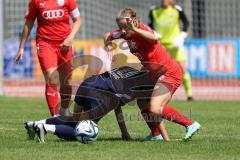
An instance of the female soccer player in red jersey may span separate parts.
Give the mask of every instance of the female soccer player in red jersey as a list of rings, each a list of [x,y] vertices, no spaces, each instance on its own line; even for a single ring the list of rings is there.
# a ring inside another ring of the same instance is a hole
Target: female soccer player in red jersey
[[[24,47],[28,36],[34,24],[35,19],[37,19],[37,36],[36,38],[38,54],[39,61],[45,78],[46,84],[46,90],[45,94],[50,111],[53,116],[58,114],[57,108],[58,104],[58,96],[57,87],[60,81],[61,110],[61,111],[66,113],[71,97],[71,89],[67,86],[70,82],[71,76],[71,66],[62,67],[59,68],[58,66],[68,61],[73,57],[72,42],[81,25],[80,13],[78,9],[77,3],[73,0],[29,0],[28,10],[25,16],[26,21],[23,30],[20,44],[18,52],[15,60],[17,64],[22,57],[24,52]],[[73,22],[74,23],[71,28],[69,20],[70,16]]]
[[[186,127],[186,134],[184,138],[186,140],[190,139],[194,133],[196,133],[200,128],[199,122],[193,121],[171,107],[167,105],[177,88],[181,85],[182,79],[182,72],[180,66],[173,60],[165,49],[160,43],[157,36],[155,35],[153,30],[149,27],[141,23],[140,19],[134,10],[130,8],[126,8],[121,11],[118,16],[116,20],[119,29],[114,30],[111,32],[107,33],[104,39],[105,47],[107,50],[113,47],[112,40],[121,38],[125,40],[129,46],[130,52],[138,57],[145,69],[146,69],[152,74],[152,78],[156,80],[156,81],[151,97],[148,99],[144,99],[138,100],[139,107],[144,108],[141,113],[148,114],[152,113],[153,115],[158,117],[157,122],[147,122],[154,135],[154,132],[158,132],[158,128],[161,129],[161,118],[166,119]]]

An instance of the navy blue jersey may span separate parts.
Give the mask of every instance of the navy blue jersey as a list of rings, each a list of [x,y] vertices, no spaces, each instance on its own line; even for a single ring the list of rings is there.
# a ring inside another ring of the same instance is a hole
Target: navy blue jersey
[[[124,105],[138,97],[148,96],[144,94],[144,90],[148,90],[147,94],[149,95],[149,88],[152,88],[152,82],[149,75],[147,71],[139,71],[130,67],[121,67],[104,73],[99,75],[96,75],[86,79],[80,86],[75,97],[75,102],[79,105],[83,106],[85,112],[86,111],[91,112],[91,114],[96,114],[92,116],[95,117],[98,115],[102,115],[99,118],[106,114],[117,107]]]

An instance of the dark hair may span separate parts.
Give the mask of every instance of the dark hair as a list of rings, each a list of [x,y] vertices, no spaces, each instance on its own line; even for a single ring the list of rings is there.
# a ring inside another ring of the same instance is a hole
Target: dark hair
[[[142,24],[142,22],[141,18],[137,16],[137,14],[135,10],[131,8],[124,8],[124,9],[120,11],[116,19],[116,21],[117,21],[124,18],[129,17],[132,19],[135,26],[138,27]]]

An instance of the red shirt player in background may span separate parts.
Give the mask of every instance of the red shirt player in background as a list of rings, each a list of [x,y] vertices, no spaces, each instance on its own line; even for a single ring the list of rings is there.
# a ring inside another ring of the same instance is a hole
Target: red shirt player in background
[[[57,87],[60,81],[60,89],[61,103],[60,114],[67,114],[72,91],[70,87],[66,86],[70,83],[71,77],[71,71],[72,71],[70,66],[60,67],[62,69],[58,69],[58,66],[72,59],[73,55],[72,42],[76,34],[79,30],[81,25],[80,13],[78,9],[77,3],[73,0],[29,0],[28,10],[25,16],[26,21],[23,30],[20,44],[18,52],[15,61],[18,62],[22,58],[24,51],[24,47],[28,36],[34,24],[35,19],[37,19],[37,36],[36,38],[38,54],[39,61],[45,78],[46,84],[46,91],[45,93],[50,112],[53,116],[58,114],[57,108],[58,104],[58,96]],[[70,16],[73,22],[72,28],[71,29],[69,18],[70,20]]]
[[[149,127],[152,132],[152,136],[154,140],[154,136],[160,134],[162,130],[164,132],[164,127],[161,118],[167,119],[172,121],[185,127],[187,131],[184,139],[187,140],[191,138],[193,134],[197,132],[200,128],[200,124],[195,121],[193,121],[171,107],[167,105],[175,91],[180,86],[182,79],[182,72],[180,67],[170,56],[165,49],[160,43],[157,36],[155,35],[153,30],[149,27],[141,23],[140,19],[134,10],[130,8],[126,8],[120,12],[116,20],[119,29],[113,31],[107,34],[104,39],[106,49],[109,50],[113,48],[112,40],[122,38],[127,41],[131,53],[132,53],[138,57],[144,67],[153,75],[152,78],[156,80],[156,81],[151,97],[149,98],[138,100],[138,104],[140,108],[144,108],[141,113],[150,116],[150,113],[159,118],[158,121],[152,122],[147,122]],[[162,135],[165,140],[168,140],[167,133],[166,135],[162,132]]]

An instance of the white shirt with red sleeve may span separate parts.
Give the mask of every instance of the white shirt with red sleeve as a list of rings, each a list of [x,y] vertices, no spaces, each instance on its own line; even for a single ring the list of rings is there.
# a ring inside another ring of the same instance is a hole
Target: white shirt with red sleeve
[[[29,0],[28,9],[27,14],[26,12],[25,19],[28,20],[35,21],[36,17],[37,19],[38,24],[37,31],[37,42],[44,41],[44,42],[55,43],[62,43],[67,37],[70,33],[71,31],[70,22],[69,20],[71,16],[73,20],[80,15],[77,4],[74,0]]]

